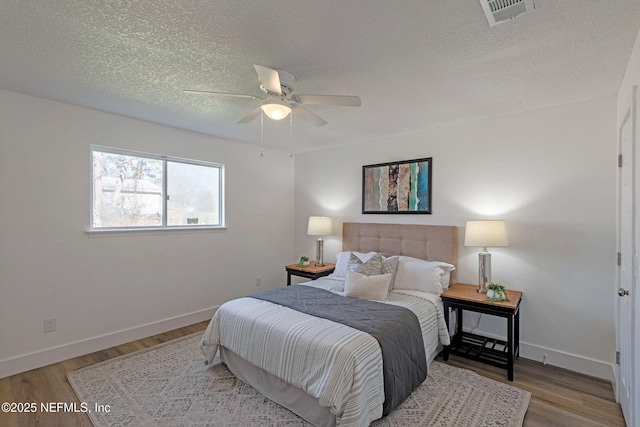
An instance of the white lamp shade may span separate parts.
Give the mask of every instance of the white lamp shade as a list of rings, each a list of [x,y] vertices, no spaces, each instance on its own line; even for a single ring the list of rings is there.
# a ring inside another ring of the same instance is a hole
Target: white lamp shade
[[[508,242],[506,230],[505,222],[501,220],[483,220],[481,221],[467,221],[466,225],[464,245],[472,247],[490,247],[509,246]]]
[[[318,216],[310,216],[309,218],[307,234],[309,235],[322,236],[329,235],[333,233],[332,225],[332,221],[330,217]]]
[[[279,101],[270,101],[260,106],[261,108],[268,117],[274,120],[281,120],[288,116],[291,111],[291,108],[283,102]]]

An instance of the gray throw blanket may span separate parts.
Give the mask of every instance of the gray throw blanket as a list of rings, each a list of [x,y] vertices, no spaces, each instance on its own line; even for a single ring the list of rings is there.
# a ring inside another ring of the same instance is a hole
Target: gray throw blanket
[[[288,307],[297,311],[343,324],[369,334],[379,342],[382,351],[385,400],[383,407],[383,416],[387,415],[409,396],[427,377],[427,364],[421,328],[417,316],[409,309],[388,304],[341,296],[325,290],[309,286],[297,285],[268,291],[251,296],[251,297]]]

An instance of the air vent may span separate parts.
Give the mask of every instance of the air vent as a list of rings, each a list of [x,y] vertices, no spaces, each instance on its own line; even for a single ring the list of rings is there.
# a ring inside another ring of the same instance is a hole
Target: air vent
[[[514,18],[522,13],[529,11],[534,10],[534,0],[479,0],[481,4],[491,28],[492,27],[507,20]]]

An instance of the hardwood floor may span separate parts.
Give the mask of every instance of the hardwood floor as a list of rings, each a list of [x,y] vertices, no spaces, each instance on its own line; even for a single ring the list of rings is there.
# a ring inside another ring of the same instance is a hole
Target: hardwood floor
[[[447,364],[469,369],[485,376],[532,392],[531,402],[524,423],[524,427],[560,426],[601,427],[625,426],[620,407],[615,401],[611,384],[606,381],[525,359],[517,359],[513,383],[508,381],[504,370],[481,364],[451,355]],[[0,380],[0,402],[28,403],[57,402],[69,403],[78,401],[66,378],[66,373],[89,365],[204,330],[209,322],[201,322],[190,326],[37,369]],[[38,411],[34,413],[0,413],[0,427],[25,427],[38,426],[55,427],[80,426],[93,427],[85,413],[42,413]],[[443,361],[440,357],[435,360]]]

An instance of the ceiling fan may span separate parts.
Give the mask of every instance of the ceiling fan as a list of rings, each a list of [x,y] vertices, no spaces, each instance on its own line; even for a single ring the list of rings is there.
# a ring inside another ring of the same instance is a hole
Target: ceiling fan
[[[298,94],[293,94],[293,84],[296,80],[293,75],[285,71],[254,65],[260,84],[260,89],[265,93],[264,97],[250,95],[194,90],[184,90],[182,92],[264,100],[262,104],[241,118],[237,123],[247,123],[258,117],[262,111],[270,118],[274,120],[280,120],[286,118],[290,113],[301,119],[306,121],[317,127],[327,124],[325,120],[301,105],[309,105],[342,106],[361,107],[361,101],[359,96]]]

